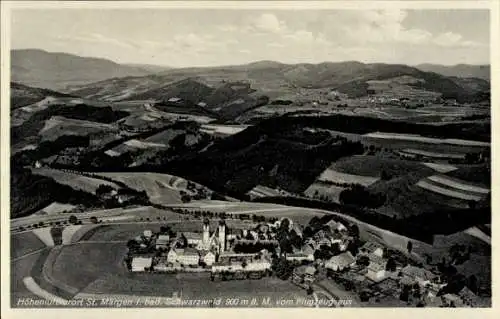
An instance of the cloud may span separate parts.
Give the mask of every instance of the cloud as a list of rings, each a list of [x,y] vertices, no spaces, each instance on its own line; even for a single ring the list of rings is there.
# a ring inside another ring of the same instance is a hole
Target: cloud
[[[450,32],[434,35],[427,30],[416,28],[408,28],[404,26],[404,22],[408,14],[405,10],[397,9],[392,9],[388,10],[368,10],[347,12],[341,16],[338,14],[334,14],[330,17],[330,21],[339,26],[342,32],[336,34],[347,42],[354,44],[360,44],[364,43],[396,45],[396,44],[411,45],[430,45],[447,47],[452,46],[470,46],[479,45],[475,41],[465,41],[460,34]]]
[[[465,40],[463,39],[462,35],[455,33],[451,32],[448,32],[440,34],[433,39],[433,41],[436,45],[444,47],[476,47],[481,46],[481,44],[475,41]]]
[[[276,33],[281,33],[287,29],[286,22],[279,20],[277,16],[273,14],[267,13],[263,13],[254,20],[252,24],[254,28],[258,30],[263,32]]]
[[[131,41],[117,39],[115,38],[106,36],[102,34],[96,33],[89,33],[87,34],[82,34],[74,36],[55,36],[55,39],[61,41],[73,41],[98,44],[106,44],[130,49],[131,48],[138,48],[138,46]]]

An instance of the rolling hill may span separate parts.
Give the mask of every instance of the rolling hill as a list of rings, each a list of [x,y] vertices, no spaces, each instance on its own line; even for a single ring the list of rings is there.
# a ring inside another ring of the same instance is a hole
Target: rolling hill
[[[316,64],[296,64],[292,65],[269,61],[262,61],[245,65],[197,68],[174,69],[151,75],[108,80],[80,86],[73,86],[71,93],[79,96],[119,100],[124,99],[128,100],[150,98],[157,99],[178,94],[178,90],[174,84],[187,79],[191,79],[224,95],[228,89],[228,85],[246,83],[254,93],[267,96],[272,100],[291,93],[295,93],[300,89],[315,89],[326,88],[344,93],[354,98],[368,95],[368,81],[379,80],[384,80],[408,76],[419,80],[409,85],[415,88],[427,91],[440,93],[445,98],[452,98],[462,101],[474,101],[478,99],[478,92],[489,91],[488,85],[484,80],[471,78],[465,81],[431,72],[426,72],[410,66],[390,64],[366,64],[358,62],[332,62]]]
[[[98,58],[83,57],[66,53],[52,52],[36,49],[11,50],[11,80],[20,83],[31,86],[46,88],[54,90],[63,90],[69,85],[73,85],[94,82],[117,77],[136,76],[143,76],[152,73],[151,67],[132,66],[119,64],[106,59]]]
[[[11,91],[10,102],[11,100],[10,108],[11,110],[15,109],[35,103],[44,100],[47,96],[56,97],[66,97],[70,98],[74,97],[73,95],[61,93],[53,90],[31,87],[15,82],[11,82]]]
[[[476,78],[485,80],[490,81],[490,65],[473,65],[461,64],[450,66],[431,64],[420,64],[415,67],[426,72],[432,72],[447,76],[463,78]]]

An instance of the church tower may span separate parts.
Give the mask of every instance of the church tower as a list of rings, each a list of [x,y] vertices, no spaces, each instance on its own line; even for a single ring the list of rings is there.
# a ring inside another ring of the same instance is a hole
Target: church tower
[[[210,231],[209,220],[207,219],[206,218],[203,222],[203,234],[202,241],[204,245],[208,245],[209,244],[210,236]]]
[[[218,231],[218,239],[221,253],[225,251],[226,247],[225,248],[226,242],[226,227],[224,219],[219,222]]]

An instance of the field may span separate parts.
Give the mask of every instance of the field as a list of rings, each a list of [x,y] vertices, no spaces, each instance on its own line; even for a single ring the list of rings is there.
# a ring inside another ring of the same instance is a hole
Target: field
[[[317,198],[326,197],[330,201],[337,203],[339,203],[339,195],[345,188],[337,186],[330,185],[319,182],[315,182],[308,187],[304,193],[308,197],[313,198]]]
[[[174,204],[181,203],[181,197],[179,191],[186,189],[187,183],[185,180],[171,175],[152,173],[98,173],[98,174],[126,184],[129,187],[139,191],[146,191],[147,194],[152,202],[162,204]]]
[[[52,141],[63,135],[80,135],[85,136],[97,133],[114,132],[114,133],[118,132],[118,129],[112,125],[101,123],[67,118],[58,116],[54,116],[45,121],[44,127],[40,131],[38,135],[42,137],[42,141]]]
[[[65,204],[54,202],[36,213],[34,213],[39,215],[52,214],[56,214],[61,213],[65,211],[70,211],[76,207],[76,206],[69,204]]]
[[[426,166],[440,173],[447,173],[455,170],[458,169],[458,168],[452,165],[443,164],[431,163],[422,163]]]
[[[97,188],[102,184],[111,186],[115,189],[119,189],[120,187],[114,183],[99,179],[93,178],[88,177],[55,169],[47,168],[32,168],[32,173],[38,175],[46,176],[52,178],[57,182],[61,184],[67,185],[75,189],[83,190],[83,191],[94,194]]]
[[[439,186],[434,184],[432,184],[424,180],[423,181],[419,181],[417,184],[418,186],[430,191],[433,192],[447,196],[465,200],[479,201],[482,197],[466,194]]]
[[[330,182],[344,184],[360,184],[364,186],[368,186],[376,182],[379,178],[374,177],[342,173],[329,168],[328,168],[318,177],[318,181],[326,182]]]
[[[365,176],[380,177],[382,171],[385,171],[389,176],[394,177],[402,176],[414,172],[420,172],[425,175],[426,174],[430,175],[434,171],[424,166],[419,162],[397,159],[388,158],[383,156],[375,155],[377,156],[354,156],[341,158],[332,165],[332,169],[336,171],[348,174],[357,174]]]
[[[108,274],[124,272],[125,268],[122,262],[127,249],[125,244],[106,243],[92,244],[87,244],[82,243],[63,247],[62,248],[49,269],[52,277],[65,284],[78,290],[82,289],[98,278]]]
[[[32,270],[34,266],[39,258],[45,258],[48,251],[40,252],[15,261],[11,261],[10,266],[10,280],[11,306],[15,307],[19,298],[29,298],[38,299],[38,297],[36,296],[27,289],[23,282],[23,278],[32,276]]]
[[[445,176],[438,175],[434,175],[426,178],[418,182],[417,185],[429,191],[441,194],[447,196],[464,200],[475,201],[479,201],[483,199],[490,191],[489,189],[472,185],[456,179]]]
[[[25,232],[11,235],[11,242],[10,246],[11,252],[11,258],[14,259],[25,255],[44,248],[47,246],[31,231],[29,232]]]
[[[307,297],[305,290],[299,288],[288,281],[284,281],[276,278],[265,278],[258,280],[235,280],[231,281],[211,282],[208,273],[196,274],[161,275],[149,274],[129,274],[124,276],[114,275],[108,275],[94,282],[84,289],[84,293],[102,293],[132,295],[171,297],[175,292],[184,299],[198,299],[227,298],[241,298],[250,299],[254,296],[260,300],[264,297],[270,297],[273,303],[277,300],[284,299],[294,299]]]
[[[402,134],[377,132],[362,135],[362,142],[376,147],[396,149],[411,149],[438,153],[455,154],[465,154],[471,152],[480,152],[490,148],[490,143],[477,141],[453,139],[442,139],[423,137],[418,135],[408,134]]]
[[[275,189],[270,188],[265,186],[259,185],[258,185],[252,189],[248,194],[251,196],[256,197],[267,197],[280,196],[280,192]]]
[[[428,177],[430,180],[447,186],[456,188],[462,190],[475,193],[486,194],[490,193],[490,189],[485,188],[476,186],[469,184],[463,183],[463,181],[460,181],[449,177],[437,175],[436,175]]]
[[[395,140],[399,140],[419,142],[433,144],[446,144],[464,146],[468,146],[489,147],[490,143],[485,142],[465,140],[453,139],[439,139],[424,137],[414,134],[402,134],[390,133],[377,132],[373,133],[368,133],[363,136],[378,139]]]
[[[208,124],[207,125],[203,125],[202,124],[201,131],[209,134],[213,134],[227,136],[236,134],[248,128],[248,125],[212,125]]]
[[[460,199],[448,197],[434,192],[430,192],[416,185],[419,181],[428,176],[425,171],[409,173],[409,174],[392,179],[388,181],[379,181],[368,188],[372,191],[384,193],[387,197],[385,204],[381,207],[377,209],[377,212],[389,216],[395,216],[399,218],[405,218],[414,215],[419,215],[423,213],[436,211],[440,209],[459,208],[468,208],[468,201]]]
[[[447,159],[463,159],[465,156],[465,154],[453,154],[449,153],[433,152],[415,149],[403,149],[400,153],[421,156],[429,158],[442,159],[446,160]]]
[[[134,152],[139,150],[158,149],[165,149],[168,147],[163,144],[142,141],[135,139],[131,139],[113,148],[106,151],[105,153],[110,156],[114,157],[115,156],[119,156],[125,153],[130,152]]]
[[[166,146],[169,146],[170,141],[171,141],[177,136],[186,132],[183,130],[166,129],[166,130],[149,137],[145,139],[146,142],[162,144]]]
[[[124,144],[127,146],[138,149],[157,148],[163,148],[166,146],[165,145],[158,143],[147,142],[141,141],[134,139],[124,142]]]
[[[489,187],[491,183],[491,171],[490,164],[483,164],[481,165],[469,165],[459,166],[458,169],[448,173],[445,175],[455,178],[468,182],[484,186]]]
[[[195,202],[191,205],[197,210],[216,212],[224,212],[236,215],[240,214],[244,214],[278,218],[289,218],[300,224],[305,225],[309,222],[312,217],[317,216],[323,216],[324,213],[309,209],[298,208],[275,204],[252,202],[240,202],[236,203],[232,202],[216,202],[212,204],[208,203],[204,206],[199,202]],[[186,209],[191,206],[190,204],[183,205]],[[227,222],[231,222],[238,223],[238,221],[227,220]],[[239,227],[236,223],[234,227]]]

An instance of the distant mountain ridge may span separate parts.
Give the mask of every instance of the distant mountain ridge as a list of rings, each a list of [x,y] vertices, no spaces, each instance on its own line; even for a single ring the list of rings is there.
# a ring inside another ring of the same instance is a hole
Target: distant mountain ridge
[[[488,96],[490,90],[487,78],[489,74],[489,66],[477,66],[459,65],[452,67],[432,65],[420,65],[420,68],[399,64],[372,63],[368,64],[355,61],[335,62],[287,64],[274,61],[258,61],[242,65],[207,67],[173,68],[152,65],[120,64],[106,59],[82,57],[65,53],[53,53],[35,49],[11,50],[12,64],[12,81],[35,87],[46,88],[87,98],[115,101],[136,99],[146,97],[159,99],[172,95],[172,84],[190,78],[215,90],[229,83],[250,83],[253,94],[266,96],[271,99],[294,95],[301,89],[321,89],[326,88],[344,93],[351,97],[361,97],[369,94],[369,82],[390,80],[404,76],[419,80],[409,85],[417,90],[440,93],[444,98],[452,98],[461,101],[476,101]],[[229,88],[224,89],[232,94]],[[451,75],[442,75],[446,72]]]
[[[490,65],[477,65],[459,64],[451,66],[440,65],[436,64],[420,64],[415,67],[426,72],[432,72],[440,74],[446,76],[450,76],[462,78],[477,78],[486,80],[490,82]]]
[[[77,85],[95,82],[107,79],[131,76],[144,76],[153,73],[151,66],[145,67],[120,64],[104,58],[84,57],[72,54],[57,52],[49,52],[38,49],[20,49],[11,51],[11,81],[16,82],[35,87],[64,91],[68,85]],[[160,72],[166,69],[159,69]]]
[[[471,78],[465,80],[461,78],[445,76],[432,72],[427,72],[406,65],[377,63],[369,64],[354,61],[342,62],[328,62],[317,64],[286,64],[270,61],[260,61],[244,65],[212,67],[198,67],[167,70],[157,74],[140,77],[135,77],[107,80],[86,85],[72,87],[71,93],[83,97],[103,99],[108,100],[161,99],[167,96],[172,97],[173,92],[169,92],[173,84],[188,78],[216,89],[230,83],[248,83],[256,93],[267,96],[272,99],[287,95],[295,95],[298,89],[317,89],[326,88],[344,93],[351,97],[361,97],[369,94],[369,81],[388,80],[405,76],[420,80],[411,84],[415,89],[424,91],[441,93],[444,98],[450,98],[462,101],[477,101],[477,96],[484,97],[484,92],[489,92],[489,84],[486,80]]]

